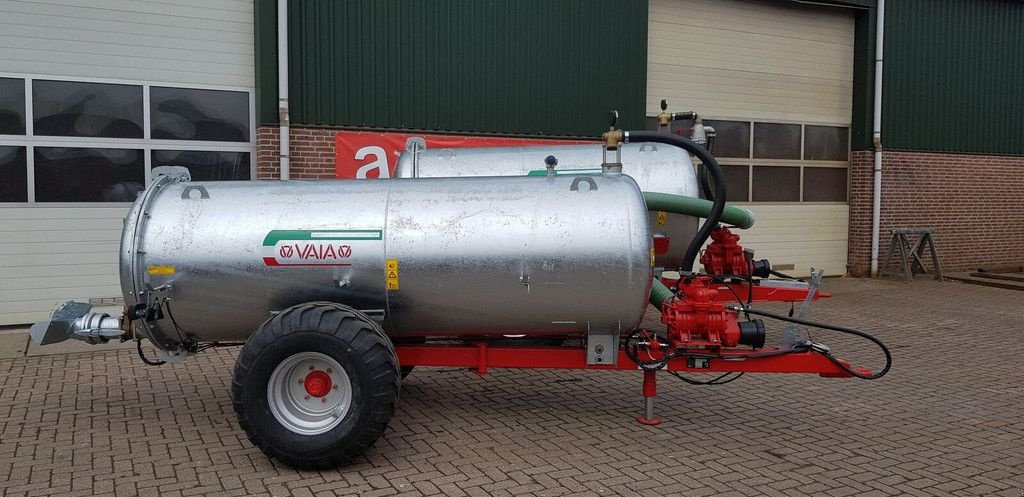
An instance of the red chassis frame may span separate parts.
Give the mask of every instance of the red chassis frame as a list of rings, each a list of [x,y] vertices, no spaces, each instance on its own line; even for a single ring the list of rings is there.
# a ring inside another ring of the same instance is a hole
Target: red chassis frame
[[[489,368],[535,368],[558,369],[640,370],[640,366],[629,358],[620,345],[617,363],[613,365],[587,364],[587,352],[583,346],[569,347],[557,346],[539,347],[517,346],[492,346],[483,341],[472,345],[426,344],[400,344],[395,347],[400,364],[413,366],[460,367],[472,369],[479,375],[486,375]],[[796,352],[766,357],[743,357],[751,352],[745,350],[728,349],[718,352],[723,357],[709,359],[703,364],[707,367],[690,367],[686,358],[673,359],[660,371],[715,373],[802,373],[817,374],[823,377],[845,378],[854,376],[823,355],[810,351]],[[657,394],[657,370],[643,370],[642,392],[645,402],[645,414],[636,418],[638,422],[645,425],[657,425],[663,421],[654,414],[654,400]],[[854,368],[859,374],[870,375],[872,371],[862,368]],[[778,349],[758,349],[759,353]]]
[[[736,301],[734,293],[745,299],[750,292],[753,302],[800,302],[804,300],[807,294],[807,290],[803,288],[779,287],[754,285],[749,288],[747,284],[737,283],[731,284],[720,284],[716,287],[722,289],[718,293],[717,300],[724,302]],[[811,300],[816,301],[822,298],[832,298],[832,293],[817,291]],[[662,283],[672,289],[679,280],[662,278]],[[727,288],[733,289],[731,293]]]
[[[616,364],[588,364],[586,346],[523,346],[491,345],[484,341],[471,344],[395,344],[399,363],[405,366],[452,367],[473,369],[478,375],[485,375],[490,368],[581,369],[610,370],[641,370],[640,366],[630,358],[622,346],[619,347]],[[699,367],[692,367],[686,357],[671,359],[660,371],[700,373],[794,373],[817,374],[823,377],[846,378],[854,376],[822,354],[810,350],[763,357],[746,357],[755,351],[731,348],[718,350],[716,357],[700,361]],[[809,292],[805,289],[762,286],[754,285],[752,301],[796,302],[804,300]],[[656,378],[657,370],[643,370],[643,391],[646,407],[646,414],[637,418],[640,423],[648,425],[660,424],[661,418],[654,415],[654,400],[657,391]],[[733,300],[733,294],[722,284],[717,284],[717,301]],[[747,296],[751,288],[744,284],[730,284],[738,295]],[[827,298],[832,294],[818,292],[812,299]],[[758,354],[770,353],[779,349],[757,349]],[[856,367],[858,373],[869,375],[872,371]]]
[[[487,374],[489,368],[580,369],[613,370],[640,370],[639,366],[620,347],[617,365],[597,365],[587,364],[586,351],[583,347],[541,346],[537,347],[515,346],[494,346],[481,342],[473,345],[425,344],[395,344],[400,365],[469,368],[481,375]],[[747,372],[752,373],[807,373],[839,378],[853,376],[817,352],[806,351],[767,357],[742,358],[751,351],[743,350],[723,350],[720,354],[726,357],[708,359],[707,367],[691,368],[684,357],[671,360],[663,370],[680,372],[705,373]],[[777,349],[758,349],[757,353],[770,352]]]
[[[752,258],[738,243],[739,237],[724,227],[717,227],[701,261],[707,270],[722,273],[740,271],[749,282],[725,282],[731,276],[689,276],[684,281],[663,279],[675,296],[658,305],[662,313],[662,323],[667,324],[667,348],[705,358],[687,357],[682,354],[662,364],[652,357],[647,370],[631,358],[622,344],[618,346],[615,364],[589,364],[585,341],[576,347],[492,345],[484,341],[468,344],[395,344],[400,365],[471,368],[479,375],[486,375],[489,368],[537,368],[560,369],[643,370],[643,395],[645,399],[645,415],[637,418],[640,423],[650,425],[659,424],[662,420],[653,414],[657,371],[704,373],[798,373],[818,374],[823,377],[847,378],[855,375],[870,376],[872,371],[862,368],[853,368],[845,361],[811,350],[773,354],[781,349],[738,349],[736,345],[745,343],[752,346],[762,346],[764,341],[763,324],[745,331],[738,324],[736,311],[727,311],[724,304],[735,299],[759,302],[798,302],[806,300],[811,288],[764,286],[749,283],[755,268]],[[812,299],[829,298],[832,294],[819,292],[814,288]],[[658,350],[658,342],[655,338],[653,347]]]

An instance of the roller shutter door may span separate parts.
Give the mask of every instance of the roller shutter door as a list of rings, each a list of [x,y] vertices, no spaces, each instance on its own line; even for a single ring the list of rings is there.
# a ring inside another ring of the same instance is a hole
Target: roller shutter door
[[[849,155],[848,130],[851,118],[854,42],[854,15],[850,9],[814,6],[785,1],[709,0],[650,0],[647,114],[657,115],[660,99],[668,99],[671,111],[696,110],[707,120],[720,121],[723,141],[731,141],[730,152],[720,156],[721,163],[730,165],[730,183],[737,185],[730,201],[753,210],[758,218],[757,226],[743,235],[743,243],[777,264],[794,266],[793,272],[805,275],[811,266],[826,268],[827,274],[845,274],[846,268],[848,217],[846,169]]]
[[[117,254],[122,222],[135,192],[150,178],[150,167],[169,161],[185,165],[206,164],[206,173],[216,175],[229,170],[235,180],[250,177],[255,159],[255,131],[252,127],[254,98],[253,5],[251,0],[128,2],[116,0],[0,0],[0,116],[0,218],[0,326],[25,324],[45,319],[56,304],[72,299],[110,305],[119,297]],[[198,121],[227,123],[228,131],[212,138],[194,130]]]

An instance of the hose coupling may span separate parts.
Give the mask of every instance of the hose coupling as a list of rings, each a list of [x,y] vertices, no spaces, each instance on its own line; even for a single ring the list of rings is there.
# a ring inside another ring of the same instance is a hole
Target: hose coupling
[[[621,174],[622,170],[620,145],[624,139],[624,132],[615,128],[615,125],[619,116],[618,111],[612,110],[609,114],[609,130],[602,134],[602,138],[604,142],[603,151],[602,173]]]
[[[672,119],[672,115],[667,112],[667,100],[662,99],[660,103],[661,113],[658,114],[657,119],[658,119],[659,131],[667,131],[671,123]]]

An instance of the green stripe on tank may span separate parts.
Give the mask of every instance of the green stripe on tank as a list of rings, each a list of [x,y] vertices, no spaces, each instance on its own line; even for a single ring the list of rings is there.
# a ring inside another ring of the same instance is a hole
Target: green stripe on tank
[[[344,240],[348,241],[357,240],[382,240],[382,230],[272,230],[266,236],[263,242],[263,246],[275,246],[279,241],[286,240]]]

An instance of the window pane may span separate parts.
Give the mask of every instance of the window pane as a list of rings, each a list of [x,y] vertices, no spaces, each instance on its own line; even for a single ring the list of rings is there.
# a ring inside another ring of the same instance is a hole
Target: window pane
[[[803,201],[834,202],[847,202],[847,168],[824,168],[804,167],[804,190]]]
[[[804,154],[806,160],[824,160],[847,161],[849,156],[848,134],[848,128],[844,127],[818,126],[807,125],[805,129],[805,145]]]
[[[250,154],[246,152],[187,151],[152,151],[152,167],[165,166],[182,166],[188,168],[193,181],[238,180],[250,180]]]
[[[127,85],[36,80],[33,84],[34,133],[38,135],[57,136],[132,138],[143,138],[143,126],[142,86]]]
[[[20,79],[4,78],[0,78],[0,134],[10,134],[21,135],[25,134],[25,109],[24,80]]]
[[[742,158],[748,158],[750,154],[750,126],[749,122],[733,121],[704,120],[705,125],[713,127],[716,131],[716,137],[712,152],[717,157]]]
[[[35,147],[34,157],[36,202],[132,202],[144,188],[144,156],[141,150],[48,147]]]
[[[758,202],[783,201],[799,201],[800,187],[800,167],[755,166],[753,170],[753,201]]]
[[[152,87],[150,91],[152,128],[151,135],[153,139],[169,139],[248,142],[250,134],[249,125],[249,97],[247,93],[226,91]]]
[[[721,167],[726,180],[727,196],[726,194],[727,201],[734,202],[744,202],[748,201],[749,182],[749,166],[723,165]]]
[[[27,202],[28,198],[26,155],[26,147],[0,146],[0,202]]]
[[[791,124],[754,123],[754,157],[770,159],[800,159],[801,141],[801,126]]]

